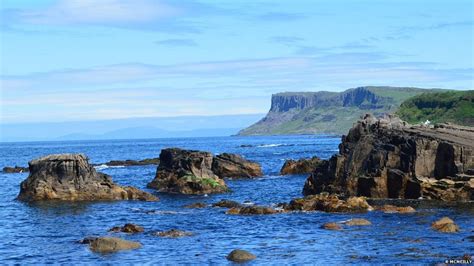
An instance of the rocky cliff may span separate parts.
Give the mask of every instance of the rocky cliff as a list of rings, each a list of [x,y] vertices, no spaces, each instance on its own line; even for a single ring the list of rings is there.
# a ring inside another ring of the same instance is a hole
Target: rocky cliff
[[[362,115],[369,112],[377,115],[381,115],[394,112],[398,109],[402,101],[416,95],[430,90],[414,88],[388,87],[359,87],[341,92],[294,92],[279,93],[272,96],[272,101],[270,110],[266,117],[259,121],[255,124],[239,132],[239,135],[261,135],[284,134],[299,134],[332,133],[342,134],[348,131],[354,122]]]
[[[366,115],[363,119],[357,122],[347,135],[342,137],[342,142],[339,147],[339,153],[327,161],[323,161],[308,178],[303,191],[304,195],[317,194],[323,192],[335,193],[347,196],[364,196],[376,198],[402,198],[411,199],[424,198],[448,201],[459,201],[474,200],[474,128],[442,124],[435,127],[411,126],[393,115],[378,119],[371,115]]]

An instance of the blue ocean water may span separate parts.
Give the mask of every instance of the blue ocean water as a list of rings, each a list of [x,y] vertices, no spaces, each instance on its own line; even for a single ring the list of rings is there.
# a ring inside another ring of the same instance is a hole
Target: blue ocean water
[[[386,214],[375,211],[364,214],[331,214],[319,212],[293,213],[259,216],[233,216],[224,214],[224,208],[187,209],[182,206],[196,202],[212,203],[224,199],[267,205],[285,202],[300,196],[306,175],[279,176],[278,173],[285,159],[317,156],[327,159],[337,151],[340,138],[333,136],[271,136],[267,137],[230,137],[130,140],[9,143],[0,143],[0,167],[17,165],[26,166],[29,160],[52,153],[85,153],[93,164],[111,160],[157,158],[162,148],[175,147],[210,151],[214,153],[228,152],[241,154],[248,159],[261,163],[265,176],[256,179],[226,180],[232,193],[204,196],[189,196],[162,194],[146,188],[146,184],[154,178],[156,166],[109,167],[99,170],[112,176],[115,182],[124,185],[132,185],[158,195],[162,201],[156,202],[127,201],[84,203],[41,203],[29,204],[16,201],[20,183],[28,174],[0,174],[2,182],[0,189],[0,262],[5,263],[38,264],[123,263],[144,264],[229,264],[225,257],[232,250],[238,248],[247,250],[258,256],[251,264],[343,264],[347,263],[380,264],[440,263],[449,258],[460,258],[465,254],[474,254],[474,207],[472,203],[447,206],[417,203],[417,214]],[[87,246],[75,243],[85,236],[113,235],[141,242],[141,249],[104,255],[92,253]],[[323,223],[343,221],[351,218],[365,218],[372,222],[371,226],[346,228],[341,231],[330,231],[319,228]],[[432,231],[430,223],[444,216],[450,216],[461,228],[461,232],[454,234],[445,234]],[[108,233],[108,228],[133,222],[146,228],[144,233],[132,235],[117,233]],[[169,230],[173,228],[193,232],[193,236],[174,239],[162,238],[151,235],[153,231]]]

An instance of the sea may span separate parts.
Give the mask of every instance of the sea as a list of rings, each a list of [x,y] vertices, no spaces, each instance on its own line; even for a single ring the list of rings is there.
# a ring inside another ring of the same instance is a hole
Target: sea
[[[160,198],[160,202],[121,201],[109,202],[57,202],[25,203],[16,200],[20,182],[27,177],[27,173],[9,174],[1,173],[0,200],[0,264],[93,264],[224,265],[233,264],[225,258],[233,249],[244,249],[258,256],[248,265],[421,264],[438,264],[450,259],[460,259],[465,255],[474,255],[474,203],[456,204],[440,204],[421,200],[410,203],[418,210],[412,214],[388,214],[376,211],[360,214],[336,214],[320,212],[298,212],[281,214],[242,216],[225,214],[225,209],[217,208],[187,209],[185,205],[200,202],[211,204],[222,199],[227,199],[250,205],[254,204],[272,206],[302,196],[302,191],[307,175],[279,176],[279,171],[285,160],[317,156],[326,160],[337,153],[341,137],[329,135],[309,135],[305,136],[228,137],[122,140],[0,143],[0,166],[26,166],[28,161],[48,154],[71,153],[82,153],[87,155],[91,163],[98,164],[112,160],[139,159],[158,157],[161,149],[172,147],[197,150],[210,151],[216,154],[227,152],[239,154],[262,165],[264,176],[253,179],[226,179],[231,193],[195,196],[159,193],[145,187],[155,176],[157,166],[152,165],[121,167],[97,166],[97,170],[112,176],[113,180],[120,185],[131,185],[152,193]],[[87,246],[77,242],[87,236],[115,236],[139,242],[143,245],[140,249],[109,254],[92,253]],[[322,230],[321,225],[327,222],[341,222],[352,218],[362,218],[370,220],[373,225],[348,227],[338,231]],[[441,233],[431,229],[431,222],[445,216],[452,218],[461,228],[459,233]],[[112,233],[107,231],[112,227],[126,224],[133,223],[144,227],[145,232],[136,234]],[[192,232],[192,236],[177,238],[165,238],[154,236],[152,232],[169,230],[176,229]]]

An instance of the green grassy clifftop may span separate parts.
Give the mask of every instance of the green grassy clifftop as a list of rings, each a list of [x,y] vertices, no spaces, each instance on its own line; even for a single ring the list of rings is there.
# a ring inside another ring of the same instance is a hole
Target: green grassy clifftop
[[[468,126],[474,126],[474,90],[468,91],[453,91],[430,93],[424,93],[411,98],[403,102],[397,112],[400,118],[410,123],[420,123],[428,120],[434,123],[447,122]]]

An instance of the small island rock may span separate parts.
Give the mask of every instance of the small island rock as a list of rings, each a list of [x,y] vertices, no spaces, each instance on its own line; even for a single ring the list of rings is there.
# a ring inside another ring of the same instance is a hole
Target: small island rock
[[[256,259],[256,256],[249,252],[244,250],[236,249],[237,250],[233,250],[227,257],[228,260],[235,262],[244,262]]]
[[[109,176],[101,173],[97,173],[93,167],[88,163],[88,158],[82,154],[58,154],[56,155],[49,155],[29,162],[29,169],[30,173],[26,180],[21,183],[18,199],[24,201],[53,200],[76,201],[107,200],[132,200],[157,201],[158,198],[146,192],[137,189],[133,187],[123,187],[115,184]]]

